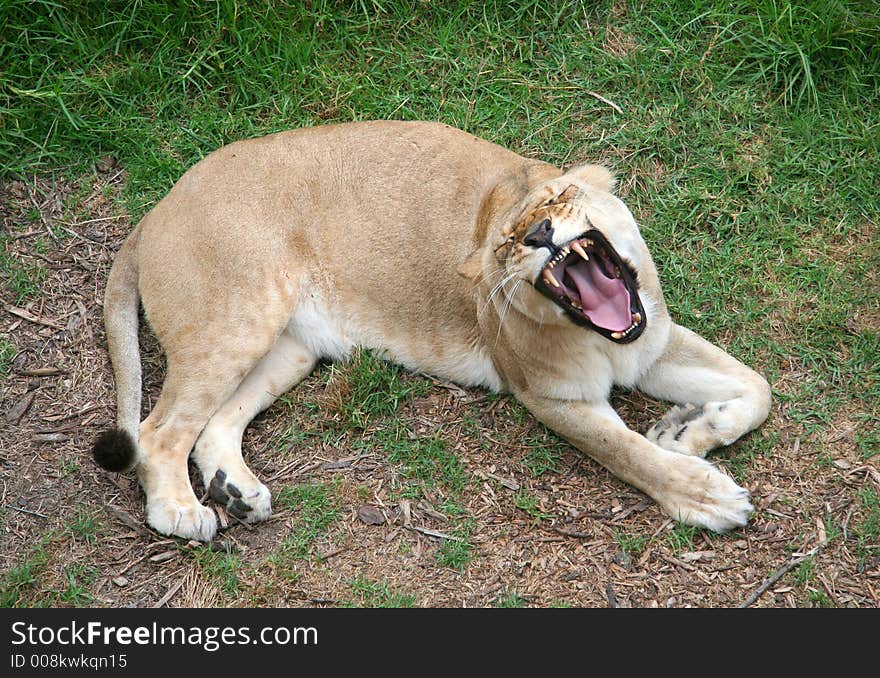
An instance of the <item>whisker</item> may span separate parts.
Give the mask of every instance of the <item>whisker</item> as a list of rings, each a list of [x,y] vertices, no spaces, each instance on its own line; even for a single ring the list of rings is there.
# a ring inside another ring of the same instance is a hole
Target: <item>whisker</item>
[[[512,305],[513,298],[521,285],[524,281],[519,278],[514,285],[510,293],[505,300],[506,302],[502,309],[499,319],[498,330],[496,336],[495,345],[496,347],[500,337],[502,326],[507,313]]]
[[[482,315],[492,302],[494,297],[503,289],[506,284],[516,276],[516,272],[507,272],[505,276],[497,283],[495,285],[490,292],[483,307],[479,310],[478,315]]]

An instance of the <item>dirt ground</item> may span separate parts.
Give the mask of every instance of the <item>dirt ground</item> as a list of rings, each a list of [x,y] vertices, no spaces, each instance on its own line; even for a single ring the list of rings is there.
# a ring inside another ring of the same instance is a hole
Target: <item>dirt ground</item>
[[[324,606],[351,603],[353,580],[379,582],[393,592],[411,595],[418,606],[566,605],[596,607],[738,606],[760,591],[754,606],[781,607],[831,606],[876,607],[880,601],[880,562],[860,549],[855,527],[868,518],[859,494],[866,486],[880,492],[880,455],[864,461],[856,448],[857,412],[845,406],[822,432],[810,433],[789,418],[778,402],[767,422],[747,440],[712,457],[729,470],[733,458],[758,510],[746,528],[724,536],[680,529],[647,498],[567,446],[555,471],[536,476],[524,464],[530,446],[515,444],[544,429],[509,402],[441,383],[405,404],[401,417],[416,434],[443,428],[445,438],[468,472],[479,479],[461,500],[473,523],[473,558],[460,570],[438,564],[435,557],[454,520],[439,510],[443,497],[431,495],[405,506],[386,492],[397,471],[378,454],[358,455],[334,441],[311,439],[270,452],[272,442],[326,386],[320,371],[257,419],[245,434],[246,459],[275,495],[284,487],[305,482],[337,482],[340,518],[314,546],[321,557],[295,562],[283,577],[269,558],[297,522],[296,511],[278,506],[269,522],[253,526],[233,524],[218,537],[216,549],[238,555],[234,586],[192,554],[193,546],[152,533],[144,524],[143,497],[132,474],[106,474],[91,461],[90,446],[95,434],[113,422],[114,397],[101,317],[103,287],[112,257],[133,225],[112,198],[125,180],[125,172],[109,163],[74,183],[10,183],[0,186],[0,215],[9,255],[47,270],[40,295],[18,301],[8,286],[2,288],[0,332],[19,349],[0,387],[0,580],[7,582],[22,563],[37,562],[30,583],[21,587],[20,605],[169,606]],[[641,432],[663,412],[664,404],[623,392],[615,402],[626,420]],[[142,330],[146,409],[156,399],[164,363],[155,341]],[[365,502],[378,509],[385,523],[371,526],[357,516]],[[794,363],[773,386],[784,393],[798,376]],[[535,498],[533,515],[516,505],[517,495]],[[95,529],[81,525],[90,515]],[[75,216],[66,208],[75,197]]]

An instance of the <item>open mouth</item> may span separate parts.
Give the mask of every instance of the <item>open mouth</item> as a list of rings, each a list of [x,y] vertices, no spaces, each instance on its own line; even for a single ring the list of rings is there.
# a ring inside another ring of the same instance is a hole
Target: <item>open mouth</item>
[[[596,230],[590,230],[556,250],[546,264],[534,284],[535,288],[565,310],[575,323],[591,328],[617,343],[625,343],[635,340],[646,326],[645,314],[637,292],[638,288],[635,272],[621,258],[603,235]]]

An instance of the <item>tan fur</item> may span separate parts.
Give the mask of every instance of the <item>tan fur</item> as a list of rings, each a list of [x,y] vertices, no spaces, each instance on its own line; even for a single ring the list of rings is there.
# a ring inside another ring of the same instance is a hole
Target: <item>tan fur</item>
[[[217,531],[214,513],[199,503],[188,481],[186,463],[191,450],[211,495],[247,521],[263,520],[271,514],[270,494],[241,461],[241,433],[252,417],[307,374],[319,358],[342,359],[356,346],[372,348],[407,367],[466,385],[511,391],[543,422],[628,482],[655,498],[671,516],[720,531],[744,524],[751,509],[746,492],[700,456],[713,447],[729,443],[764,421],[770,406],[769,388],[760,376],[712,345],[669,320],[654,265],[629,211],[611,192],[614,180],[606,169],[589,164],[564,172],[443,125],[429,123],[369,122],[304,129],[227,145],[191,168],[138,226],[117,259],[107,288],[106,324],[119,393],[119,426],[139,439],[137,466],[147,497],[147,521],[160,532],[207,541]],[[527,229],[541,217],[551,218],[559,237],[576,238],[587,218],[637,270],[648,324],[644,334],[630,344],[618,344],[574,323],[532,287],[548,253],[522,244]],[[131,308],[136,285],[149,322],[166,352],[168,367],[161,397],[147,419],[135,430],[140,384]],[[614,383],[680,403],[645,436],[630,431],[607,404]]]

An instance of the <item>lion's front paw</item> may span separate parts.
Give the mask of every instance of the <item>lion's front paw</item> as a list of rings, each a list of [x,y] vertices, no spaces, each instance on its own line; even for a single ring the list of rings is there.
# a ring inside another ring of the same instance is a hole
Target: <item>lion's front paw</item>
[[[680,457],[674,487],[657,498],[664,510],[672,517],[684,523],[710,529],[716,532],[722,532],[739,527],[745,526],[754,509],[750,502],[748,490],[741,487],[710,463],[697,457]]]
[[[155,530],[163,534],[207,542],[212,540],[217,531],[217,517],[211,509],[202,505],[194,500],[192,504],[187,504],[171,499],[156,499],[147,502],[147,523]]]
[[[211,498],[223,505],[229,513],[243,522],[252,523],[267,520],[271,514],[271,494],[267,487],[252,477],[231,478],[222,469],[218,469],[211,479],[208,487]]]
[[[720,443],[706,406],[689,404],[675,406],[649,428],[645,435],[648,440],[665,449],[678,453],[702,457]]]

